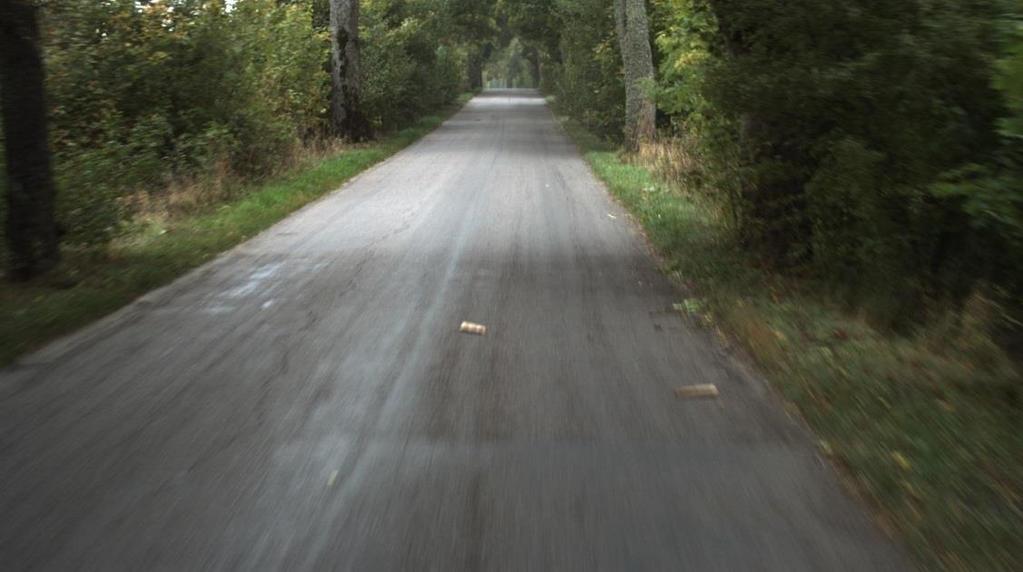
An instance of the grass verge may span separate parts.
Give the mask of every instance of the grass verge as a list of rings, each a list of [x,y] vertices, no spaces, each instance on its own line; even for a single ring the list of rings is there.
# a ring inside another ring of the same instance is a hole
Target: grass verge
[[[295,169],[269,181],[246,185],[232,193],[239,199],[190,215],[171,218],[156,224],[138,225],[135,229],[103,249],[65,250],[60,278],[49,277],[25,284],[13,284],[0,281],[0,365],[8,364],[19,356],[116,310],[149,291],[165,284],[269,227],[305,204],[337,188],[350,178],[394,154],[433,130],[469,100],[467,95],[443,113],[422,118],[414,125],[374,143],[355,147]]]
[[[934,324],[909,337],[880,332],[827,300],[809,284],[763,272],[737,247],[709,208],[664,183],[647,169],[623,159],[621,155],[571,121],[564,124],[593,169],[619,201],[636,217],[664,259],[667,271],[691,297],[679,302],[702,323],[743,346],[766,375],[817,434],[821,449],[839,466],[874,510],[882,526],[912,549],[925,569],[958,570],[1023,570],[1023,408],[1011,398],[1021,382],[1018,371],[980,330],[987,308],[977,299],[960,318],[947,324]]]

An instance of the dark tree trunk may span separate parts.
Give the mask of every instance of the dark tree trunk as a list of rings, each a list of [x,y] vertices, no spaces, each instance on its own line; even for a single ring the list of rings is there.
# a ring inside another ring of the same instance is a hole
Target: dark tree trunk
[[[336,135],[356,141],[361,141],[370,138],[371,132],[369,123],[361,107],[361,79],[359,65],[359,0],[330,0],[331,70],[332,89],[331,100],[331,126]]]
[[[656,108],[651,96],[647,92],[647,83],[654,80],[653,60],[649,37],[649,25],[646,11],[645,0],[614,0],[616,27],[624,68],[626,95],[625,126],[625,147],[630,150],[637,150],[642,142],[653,139],[655,134]]]
[[[25,0],[0,0],[0,105],[2,109],[8,184],[6,234],[9,246],[10,277],[16,280],[26,280],[52,269],[59,261],[59,245],[55,211],[55,187],[52,174],[47,128],[47,113],[44,96],[44,73],[37,19],[37,8]]]
[[[533,83],[533,87],[539,88],[541,85],[541,77],[540,56],[539,51],[535,48],[530,48],[527,52],[526,56],[529,66],[529,72]]]
[[[480,49],[473,49],[469,55],[467,63],[468,68],[467,70],[469,85],[471,91],[480,91],[483,87],[483,57]]]

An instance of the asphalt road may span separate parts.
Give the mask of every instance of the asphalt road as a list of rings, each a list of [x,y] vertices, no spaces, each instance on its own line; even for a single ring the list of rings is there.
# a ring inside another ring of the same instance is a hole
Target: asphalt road
[[[679,296],[660,274],[640,234],[597,181],[534,92],[488,92],[416,145],[247,243],[95,326],[29,357],[0,374],[0,570],[693,570],[859,571],[904,569],[905,561],[814,451],[810,436],[788,416],[763,382],[746,373],[707,336],[670,309]],[[722,393],[717,400],[675,400],[673,389],[693,383],[716,383]],[[463,319],[489,326],[483,337],[458,333]]]

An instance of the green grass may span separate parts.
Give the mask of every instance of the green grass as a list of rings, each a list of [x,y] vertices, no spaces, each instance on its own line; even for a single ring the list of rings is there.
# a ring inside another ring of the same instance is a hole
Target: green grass
[[[665,271],[682,286],[681,305],[699,318],[697,322],[742,345],[764,373],[817,434],[822,451],[830,457],[874,511],[880,524],[914,552],[925,569],[958,570],[1023,570],[1023,406],[1012,401],[1012,392],[1022,384],[1017,369],[978,327],[986,308],[979,301],[969,306],[963,320],[955,324],[934,324],[909,337],[881,332],[833,304],[812,283],[779,277],[760,269],[736,246],[712,209],[667,184],[569,121],[564,123],[592,167],[614,195],[638,219],[665,262]]]
[[[25,284],[0,283],[0,365],[10,363],[19,356],[116,310],[149,291],[165,284],[267,228],[309,202],[337,188],[350,178],[399,151],[439,126],[457,107],[453,107],[444,114],[425,117],[412,126],[374,143],[351,148],[266,182],[244,186],[233,193],[238,199],[193,215],[175,217],[158,225],[141,225],[106,248],[87,250],[66,250],[59,278],[49,277]],[[468,97],[463,97],[457,106],[464,105]]]

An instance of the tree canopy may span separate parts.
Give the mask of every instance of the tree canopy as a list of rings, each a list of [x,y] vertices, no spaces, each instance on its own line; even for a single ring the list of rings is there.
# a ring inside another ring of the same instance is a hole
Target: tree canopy
[[[362,0],[359,27],[359,114],[372,132],[392,130],[484,83],[484,75],[502,79],[500,85],[538,85],[559,111],[613,142],[631,141],[632,116],[655,122],[660,141],[695,159],[671,171],[681,185],[717,204],[728,215],[738,240],[772,267],[816,275],[856,301],[869,301],[897,321],[929,300],[960,300],[980,286],[1012,293],[1020,288],[1021,246],[1020,133],[1023,72],[1019,6],[1008,0],[955,1],[801,0],[780,5],[770,0],[555,0]],[[137,200],[170,184],[222,172],[257,178],[282,166],[301,148],[326,135],[330,114],[328,0],[102,0],[41,2],[39,44],[46,71],[47,112],[64,243],[100,244],[118,233]],[[625,6],[646,29],[623,43]],[[633,101],[645,101],[641,116],[629,111]]]

